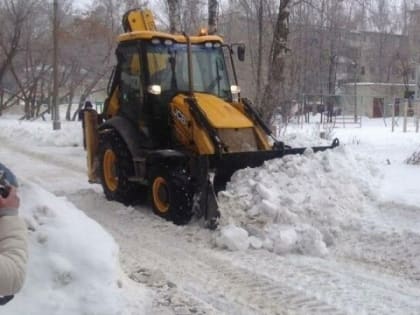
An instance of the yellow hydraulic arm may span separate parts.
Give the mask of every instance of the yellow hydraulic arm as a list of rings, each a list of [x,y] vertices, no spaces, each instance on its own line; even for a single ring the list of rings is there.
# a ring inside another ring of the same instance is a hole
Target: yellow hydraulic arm
[[[125,32],[144,31],[156,31],[156,26],[154,20],[153,13],[149,10],[145,10],[133,9],[125,13],[123,17],[123,27]]]

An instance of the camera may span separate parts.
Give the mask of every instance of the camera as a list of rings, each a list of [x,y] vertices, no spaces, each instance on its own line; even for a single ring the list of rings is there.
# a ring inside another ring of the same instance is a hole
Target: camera
[[[5,198],[9,195],[10,189],[10,184],[6,178],[6,175],[4,171],[2,170],[0,170],[0,193],[1,197]]]

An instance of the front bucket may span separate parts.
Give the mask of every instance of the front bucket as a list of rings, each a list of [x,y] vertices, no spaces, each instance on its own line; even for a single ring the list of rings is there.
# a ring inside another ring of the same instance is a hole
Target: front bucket
[[[220,191],[225,189],[228,182],[235,171],[248,167],[257,167],[262,165],[265,161],[277,158],[280,158],[286,155],[297,154],[303,154],[307,147],[301,148],[284,148],[279,150],[244,152],[222,154],[221,156],[210,156],[211,166],[215,169],[215,175],[213,183],[216,194]],[[339,139],[334,139],[333,143],[329,146],[312,147],[313,152],[323,151],[337,147],[339,144]]]

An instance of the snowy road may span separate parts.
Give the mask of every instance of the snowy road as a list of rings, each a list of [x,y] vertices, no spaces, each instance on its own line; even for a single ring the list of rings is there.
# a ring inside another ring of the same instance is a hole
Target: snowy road
[[[250,250],[243,252],[230,252],[214,247],[213,232],[201,228],[197,222],[184,227],[175,226],[154,216],[147,205],[131,208],[105,199],[98,185],[89,185],[86,180],[83,151],[79,148],[57,148],[53,151],[40,147],[20,147],[1,138],[0,160],[14,169],[19,176],[30,180],[58,195],[66,197],[89,216],[98,222],[113,236],[120,246],[120,260],[124,272],[139,285],[148,287],[153,295],[153,303],[149,314],[340,314],[420,314],[420,210],[417,206],[385,202],[376,204],[362,219],[340,234],[327,257],[321,258],[299,255],[280,256],[266,250]],[[135,314],[135,291],[131,303],[127,307],[127,314]]]

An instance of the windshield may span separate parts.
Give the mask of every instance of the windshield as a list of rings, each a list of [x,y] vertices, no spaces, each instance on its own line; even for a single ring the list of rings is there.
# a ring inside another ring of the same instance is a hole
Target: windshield
[[[150,84],[156,84],[161,86],[162,92],[169,91],[177,92],[178,91],[185,92],[189,90],[188,67],[187,48],[187,44],[175,44],[171,43],[167,46],[159,41],[157,44],[151,43],[147,47],[147,56],[150,78],[149,77]],[[200,92],[209,93],[225,99],[231,99],[229,82],[223,52],[220,43],[212,43],[208,42],[203,44],[192,44],[193,91]]]

